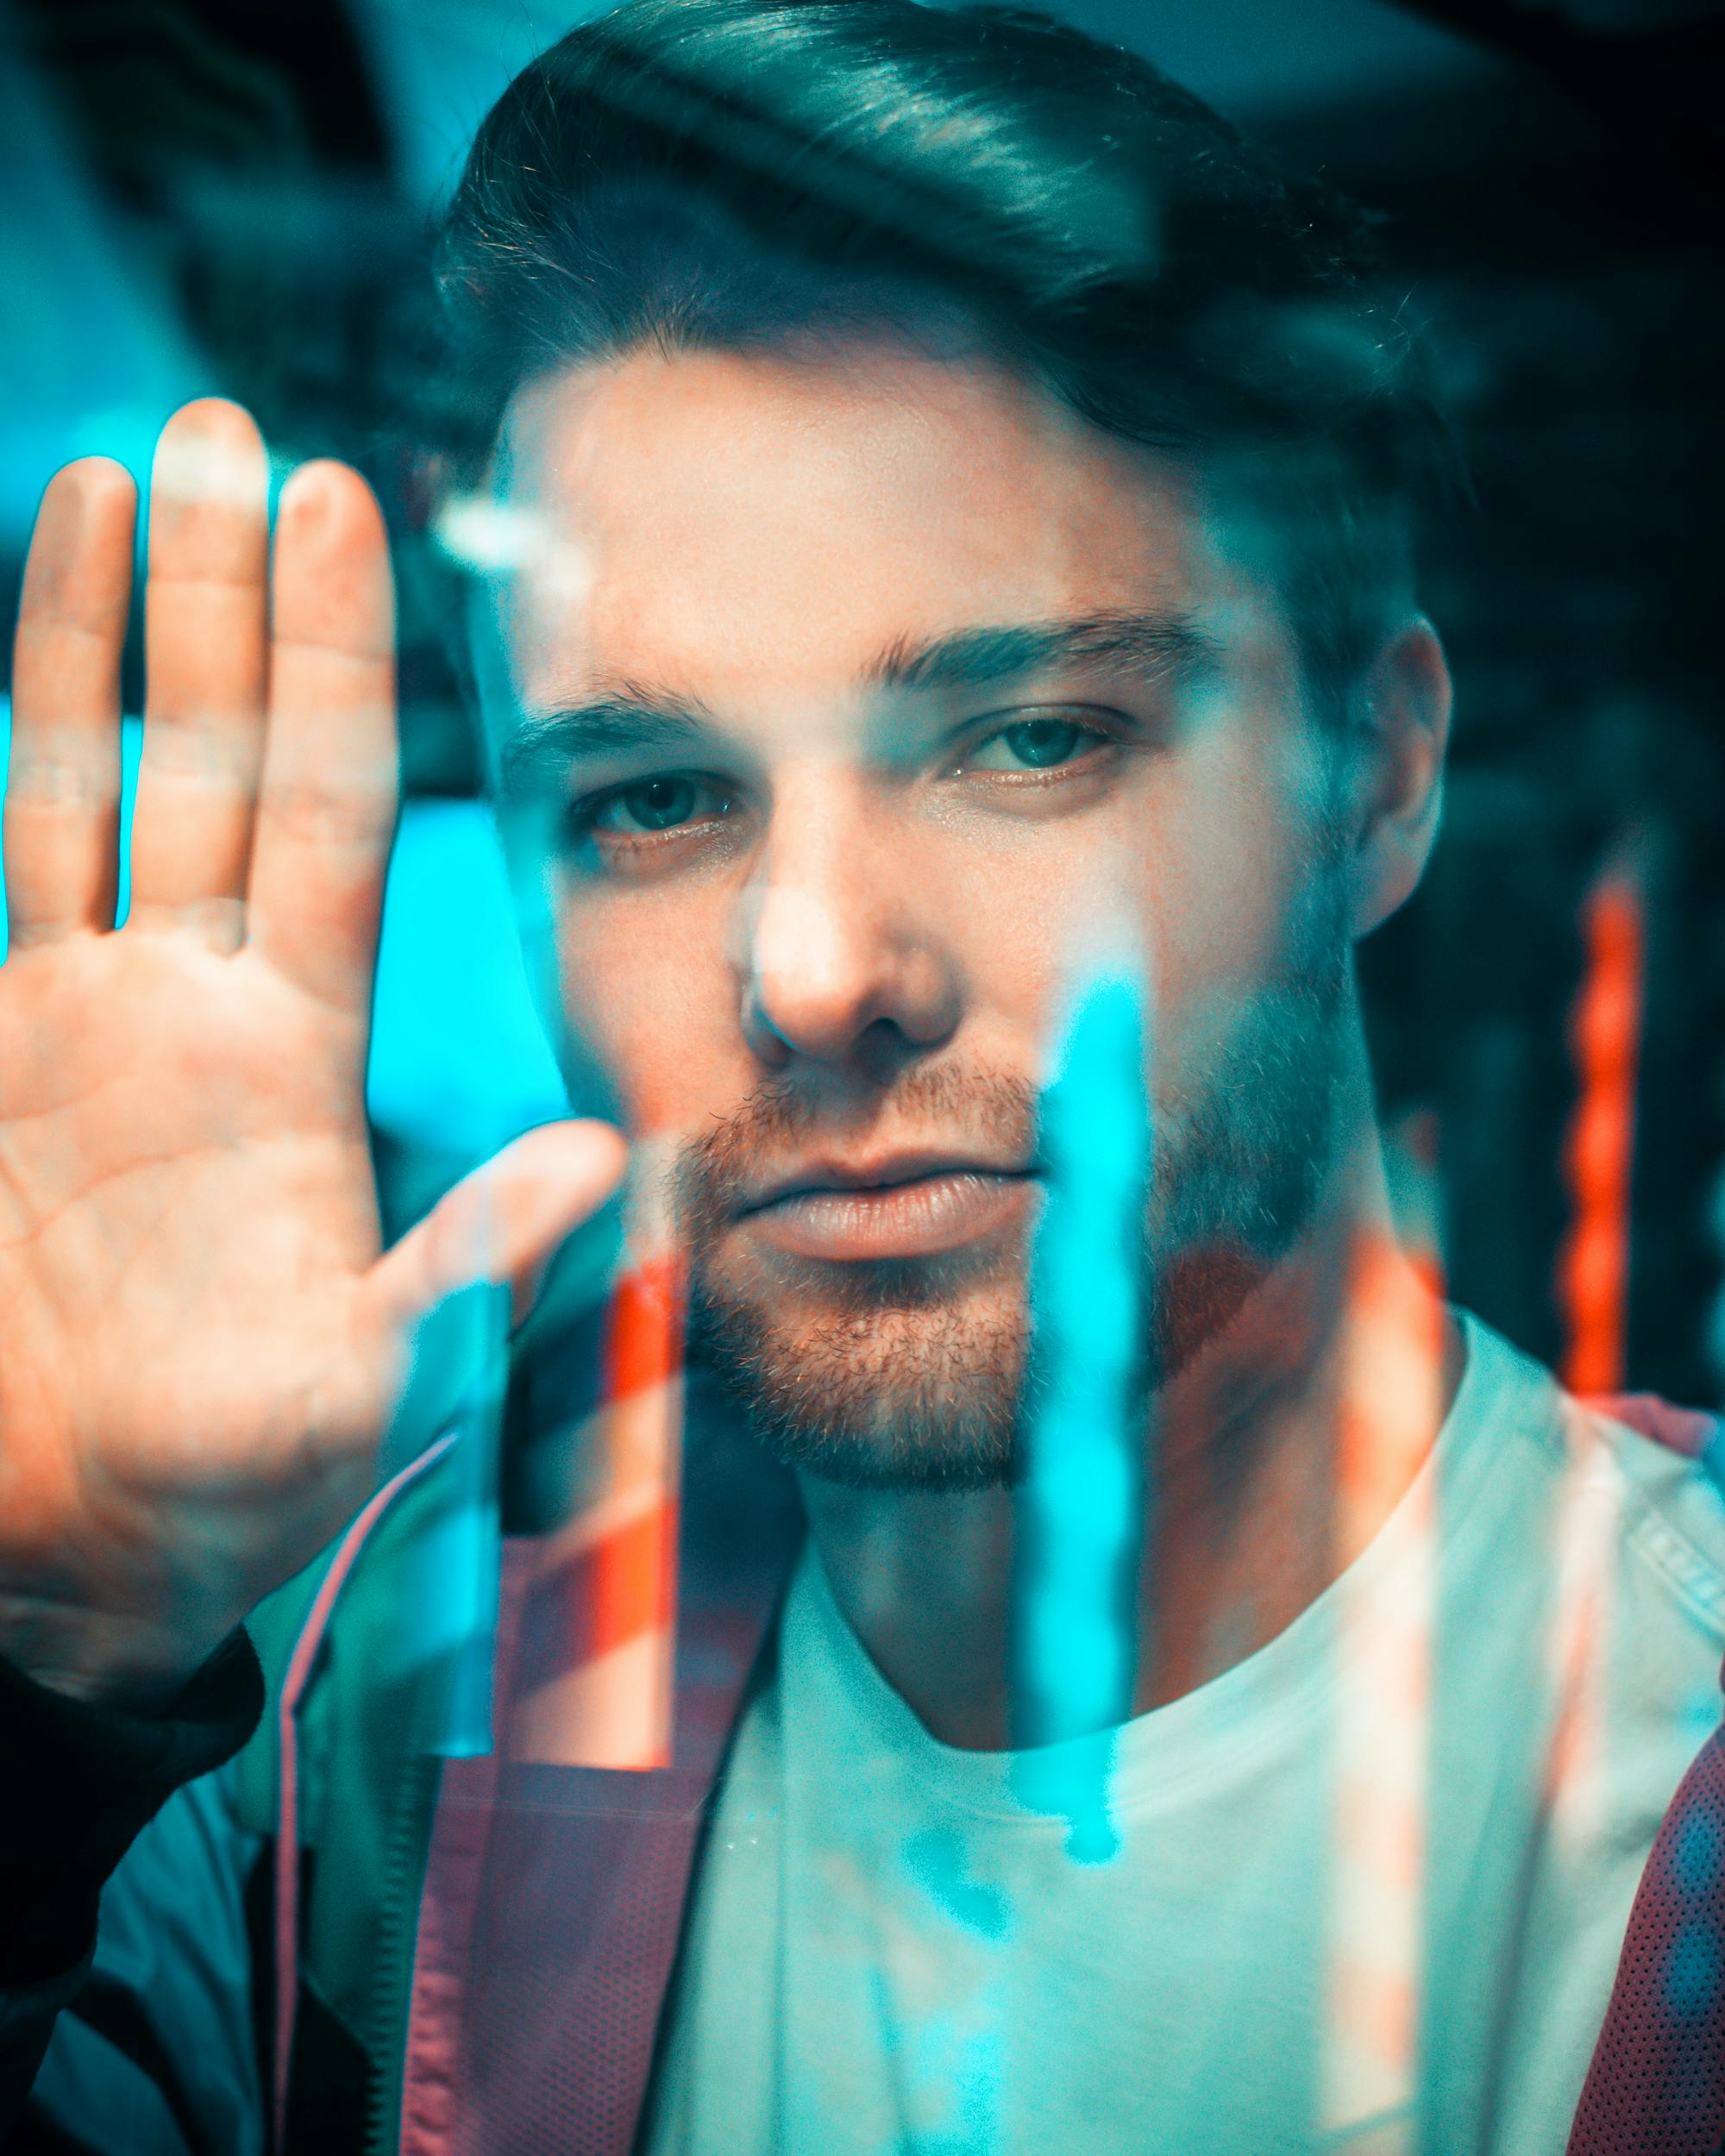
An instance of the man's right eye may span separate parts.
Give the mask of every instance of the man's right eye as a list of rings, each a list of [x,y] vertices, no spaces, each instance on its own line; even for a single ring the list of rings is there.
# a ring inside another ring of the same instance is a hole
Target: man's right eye
[[[647,837],[675,830],[693,821],[723,814],[730,805],[729,798],[717,782],[686,774],[648,779],[612,790],[576,815],[584,832],[616,837]]]

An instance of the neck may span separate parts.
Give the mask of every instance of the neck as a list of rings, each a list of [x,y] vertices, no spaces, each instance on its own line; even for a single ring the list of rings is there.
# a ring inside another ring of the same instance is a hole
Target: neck
[[[1151,1489],[1136,1608],[1134,1714],[1168,1702],[1220,1675],[1281,1633],[1362,1552],[1403,1495],[1432,1446],[1460,1377],[1460,1337],[1430,1284],[1393,1241],[1377,1134],[1364,1094],[1314,1222],[1220,1336],[1157,1393],[1146,1421]],[[805,1478],[804,1493],[816,1546],[838,1606],[879,1668],[937,1739],[967,1749],[1005,1749],[1010,1739],[1014,1495],[1004,1490],[958,1493],[860,1491]]]

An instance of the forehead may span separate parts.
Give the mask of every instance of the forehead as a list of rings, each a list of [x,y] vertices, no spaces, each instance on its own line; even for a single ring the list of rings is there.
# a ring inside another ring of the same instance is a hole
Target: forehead
[[[862,674],[882,651],[972,626],[1158,610],[1193,611],[1215,574],[1186,489],[1174,473],[1087,427],[1034,387],[987,366],[872,348],[815,356],[642,352],[616,364],[568,369],[524,391],[511,411],[500,480],[533,543],[508,595],[509,642],[516,693],[529,709],[567,701],[605,680],[644,681],[741,708],[833,689]]]

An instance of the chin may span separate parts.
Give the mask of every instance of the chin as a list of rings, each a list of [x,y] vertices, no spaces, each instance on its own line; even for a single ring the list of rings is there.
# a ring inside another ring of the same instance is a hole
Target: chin
[[[975,1489],[1008,1483],[1016,1472],[1027,1329],[1019,1282],[934,1297],[923,1282],[913,1297],[775,1298],[772,1301],[729,1299],[712,1284],[697,1282],[691,1301],[691,1352],[739,1403],[764,1447],[797,1471],[862,1489]]]

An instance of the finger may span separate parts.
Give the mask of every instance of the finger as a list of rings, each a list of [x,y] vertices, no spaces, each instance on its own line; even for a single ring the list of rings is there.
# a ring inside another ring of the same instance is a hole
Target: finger
[[[627,1158],[626,1143],[612,1125],[589,1120],[558,1122],[529,1131],[448,1193],[430,1214],[380,1260],[367,1280],[374,1316],[390,1331],[405,1330],[455,1292],[480,1282],[516,1282],[528,1277],[604,1202],[620,1181]]]
[[[124,468],[104,458],[87,458],[65,467],[49,485],[41,506],[25,572],[14,654],[12,735],[3,837],[11,940],[17,945],[51,940],[76,931],[112,929],[115,912],[121,764],[119,730],[120,668],[129,604],[136,490]]]
[[[197,926],[229,950],[243,940],[242,899],[262,737],[267,654],[267,459],[257,427],[242,407],[207,398],[185,406],[170,419],[160,440],[152,472],[146,613],[147,690],[144,736],[133,824],[131,920],[142,925]]]
[[[386,864],[397,802],[392,587],[383,519],[364,480],[345,466],[326,461],[304,466],[285,488],[278,515],[268,727],[248,895],[249,935],[254,945],[310,991],[346,1010],[367,1012]]]

